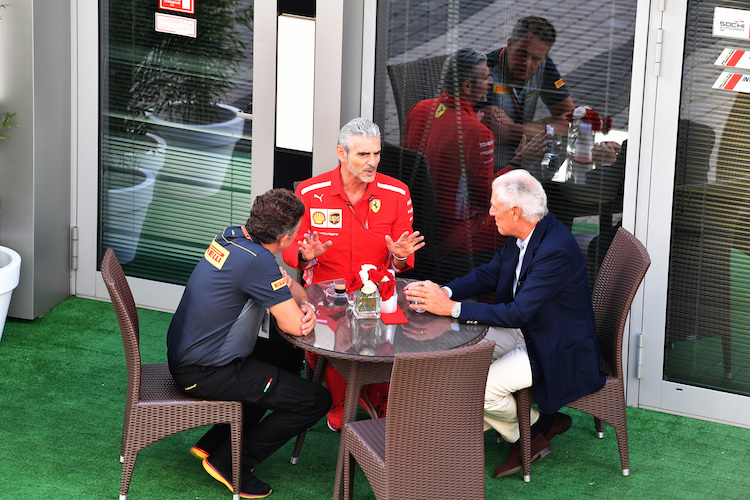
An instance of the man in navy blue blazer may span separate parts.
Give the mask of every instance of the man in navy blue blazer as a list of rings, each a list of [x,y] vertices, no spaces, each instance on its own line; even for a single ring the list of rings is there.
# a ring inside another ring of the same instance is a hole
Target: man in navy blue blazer
[[[485,431],[494,427],[511,444],[510,459],[495,470],[496,479],[513,474],[521,470],[517,411],[513,391],[532,386],[541,414],[532,408],[532,458],[539,459],[552,451],[551,438],[566,431],[571,425],[570,417],[556,411],[565,404],[598,390],[604,385],[605,376],[599,369],[599,338],[596,331],[585,260],[571,231],[548,212],[546,195],[540,183],[524,170],[516,170],[498,177],[493,183],[490,213],[495,219],[499,233],[510,238],[492,260],[442,287],[428,280],[407,286],[407,296],[415,308],[424,309],[438,315],[452,316],[461,322],[492,325],[486,337],[496,341],[495,358],[488,374],[484,407]],[[495,293],[495,303],[465,302],[461,300],[491,292]]]

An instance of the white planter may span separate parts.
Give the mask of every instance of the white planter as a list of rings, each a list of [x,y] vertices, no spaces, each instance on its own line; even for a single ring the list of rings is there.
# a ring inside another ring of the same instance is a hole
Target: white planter
[[[104,137],[103,152],[103,164],[110,166],[136,167],[148,170],[155,174],[163,167],[166,157],[167,143],[163,138],[152,133],[145,133],[145,140],[134,141],[133,138],[108,135]]]
[[[138,168],[111,167],[104,175],[104,185],[109,187],[103,201],[103,220],[102,229],[103,249],[112,248],[119,262],[124,265],[134,259],[143,223],[153,196],[155,177],[150,170]]]
[[[1,340],[13,290],[17,287],[20,277],[21,258],[19,254],[10,248],[0,246],[0,338]]]
[[[224,104],[218,104],[221,122],[205,125],[200,125],[168,120],[166,117],[149,113],[147,115],[157,133],[167,141],[167,154],[164,171],[170,178],[180,181],[188,185],[187,190],[179,190],[179,196],[210,196],[216,194],[222,186],[236,143],[242,138],[244,127],[244,119],[236,116],[238,108]]]

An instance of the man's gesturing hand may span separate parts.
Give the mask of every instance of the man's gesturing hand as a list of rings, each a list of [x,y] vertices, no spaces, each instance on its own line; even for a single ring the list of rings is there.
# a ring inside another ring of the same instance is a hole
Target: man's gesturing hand
[[[313,231],[312,235],[308,234],[304,236],[303,240],[298,242],[301,255],[306,261],[310,261],[322,255],[333,243],[331,240],[326,241],[325,243],[321,242],[317,231]]]
[[[420,235],[419,231],[416,231],[410,234],[406,230],[395,242],[390,235],[385,235],[386,244],[389,251],[399,260],[404,260],[419,249],[425,245],[424,241],[424,237]]]

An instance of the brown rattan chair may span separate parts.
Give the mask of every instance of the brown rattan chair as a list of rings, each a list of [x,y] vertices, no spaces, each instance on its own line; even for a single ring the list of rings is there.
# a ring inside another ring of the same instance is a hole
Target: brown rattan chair
[[[600,367],[607,375],[605,386],[595,393],[583,397],[565,406],[593,415],[598,438],[603,439],[603,422],[607,422],[615,428],[621,460],[623,476],[630,474],[629,462],[626,411],[622,365],[622,346],[626,321],[634,297],[651,262],[647,250],[630,232],[620,226],[601,266],[593,291],[592,300],[597,330],[601,345]],[[520,443],[524,480],[529,483],[531,468],[531,443],[530,406],[535,403],[532,387],[515,392],[520,430]]]
[[[483,405],[486,380],[495,342],[482,342],[448,351],[397,355],[393,366],[388,399],[387,418],[349,422],[343,428],[342,445],[344,449],[344,499],[352,498],[354,461],[360,464],[378,500],[386,499],[485,498],[485,485],[483,431]]]
[[[139,341],[139,325],[135,303],[124,273],[111,248],[107,250],[102,261],[101,272],[113,304],[123,339],[128,381],[120,460],[123,464],[119,500],[125,500],[138,452],[153,443],[173,434],[192,428],[221,423],[229,423],[231,427],[233,488],[235,500],[240,499],[241,473],[241,450],[243,411],[241,402],[195,399],[187,396],[179,390],[170,373],[166,363],[150,364],[141,364]]]

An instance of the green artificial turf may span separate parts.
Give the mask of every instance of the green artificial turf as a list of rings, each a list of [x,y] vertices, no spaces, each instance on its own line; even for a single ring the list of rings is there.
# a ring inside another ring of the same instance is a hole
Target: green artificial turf
[[[117,498],[121,472],[119,454],[126,383],[122,343],[114,312],[110,303],[71,297],[35,321],[8,320],[0,344],[0,499],[42,499]],[[492,479],[493,469],[507,458],[507,444],[496,444],[493,431],[485,433],[487,498],[595,498],[599,499],[702,498],[736,499],[750,497],[750,430],[639,409],[628,408],[631,475],[623,478],[613,429],[605,425],[605,440],[596,440],[592,417],[564,408],[574,418],[571,430],[553,440],[556,451],[532,466],[532,483],[525,484],[519,475],[499,480]],[[229,499],[231,492],[207,475],[187,450],[201,435],[202,429],[193,429],[165,439],[146,448],[138,456],[129,492],[130,499]],[[272,500],[331,498],[339,437],[319,421],[308,434],[299,464],[290,465],[291,441],[256,469],[256,475],[273,486]],[[139,310],[143,362],[163,362],[166,356],[165,333],[172,315],[148,310]],[[374,498],[362,472],[357,470],[355,490],[359,499]],[[457,455],[445,463],[446,469],[461,461]]]

